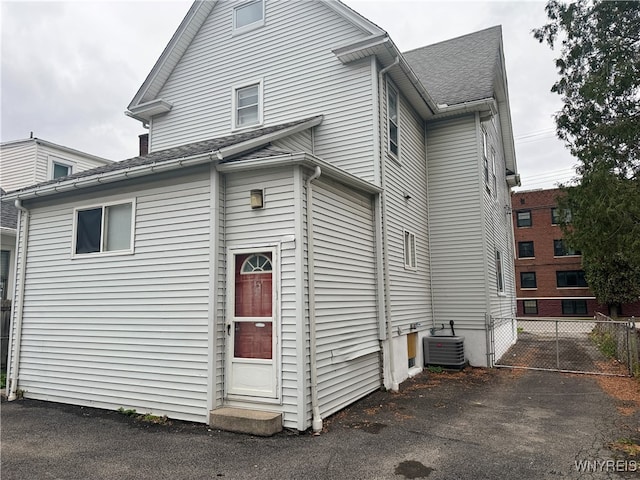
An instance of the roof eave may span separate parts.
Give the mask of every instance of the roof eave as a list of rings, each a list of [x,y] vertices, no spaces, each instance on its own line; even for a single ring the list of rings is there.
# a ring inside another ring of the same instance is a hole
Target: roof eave
[[[375,185],[349,173],[329,163],[314,155],[304,152],[291,153],[264,158],[233,161],[224,163],[220,163],[215,167],[219,172],[228,173],[287,166],[300,165],[312,169],[319,165],[324,175],[353,187],[359,190],[374,194],[382,192],[380,187]]]
[[[378,60],[383,68],[392,65],[399,58],[399,63],[388,72],[391,77],[423,118],[427,119],[439,111],[435,102],[399,50],[387,34],[383,33],[368,38],[333,50],[333,52],[340,61],[345,64],[374,55]]]
[[[319,125],[323,121],[323,116],[319,115],[305,122],[232,145],[200,154],[154,163],[125,168],[125,169],[99,173],[85,177],[73,178],[59,182],[11,192],[3,196],[3,200],[27,200],[82,189],[94,187],[123,180],[130,179],[205,163],[221,161],[241,154],[280,139]]]
[[[161,98],[159,98],[154,100],[140,104],[129,109],[125,114],[131,117],[147,123],[151,121],[152,117],[158,115],[166,113],[172,109],[173,105]]]

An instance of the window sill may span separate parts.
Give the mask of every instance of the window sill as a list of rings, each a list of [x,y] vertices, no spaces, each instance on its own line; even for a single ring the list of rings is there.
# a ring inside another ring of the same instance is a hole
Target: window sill
[[[97,258],[108,257],[133,255],[134,253],[133,249],[129,250],[125,250],[111,251],[102,252],[80,253],[81,254],[75,253],[70,256],[72,260],[80,259]]]
[[[239,127],[232,127],[231,132],[235,134],[250,131],[256,129],[262,128],[264,126],[264,122],[260,122],[255,124]]]
[[[526,291],[536,291],[537,289],[537,287],[521,287],[521,290]]]
[[[387,158],[391,160],[397,164],[398,166],[402,167],[402,163],[398,156],[387,150],[386,154]]]
[[[263,27],[265,23],[264,19],[261,20],[256,22],[239,28],[234,28],[232,32],[232,37],[234,37],[242,35]]]
[[[518,260],[535,260],[536,257],[518,257]]]

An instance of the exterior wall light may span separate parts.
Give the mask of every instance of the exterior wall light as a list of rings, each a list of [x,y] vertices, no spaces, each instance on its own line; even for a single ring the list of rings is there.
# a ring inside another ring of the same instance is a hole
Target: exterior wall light
[[[263,190],[261,189],[254,189],[250,191],[250,204],[252,209],[256,209],[263,208],[264,206],[263,194]]]

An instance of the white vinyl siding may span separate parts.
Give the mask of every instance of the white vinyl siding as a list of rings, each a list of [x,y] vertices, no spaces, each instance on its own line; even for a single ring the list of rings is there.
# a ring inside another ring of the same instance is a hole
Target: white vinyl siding
[[[385,162],[386,182],[386,215],[387,232],[391,313],[394,336],[407,334],[411,323],[421,323],[427,329],[432,319],[428,233],[427,194],[427,170],[423,122],[403,97],[399,94],[399,122],[402,126],[399,141],[402,146],[402,164],[388,158]],[[405,268],[404,231],[414,233],[416,262],[419,268]]]
[[[493,158],[489,158],[489,168],[490,188],[485,190],[483,197],[483,209],[484,227],[486,234],[486,247],[488,278],[489,313],[495,317],[504,318],[515,316],[516,312],[515,293],[515,256],[513,235],[512,218],[510,211],[510,191],[506,182],[506,167],[501,147],[502,141],[495,125],[500,123],[487,120],[482,123],[482,129],[486,134],[487,150]],[[501,254],[503,287],[502,291],[497,284],[498,275],[495,262],[490,260],[498,250]],[[495,183],[493,178],[495,174]]]
[[[0,175],[1,187],[8,192],[37,183],[35,167],[36,147],[35,142],[24,142],[2,147],[0,166]]]
[[[201,169],[190,174],[130,187],[121,185],[118,192],[79,196],[76,202],[60,204],[49,200],[49,205],[32,208],[31,216],[20,364],[19,387],[31,398],[111,409],[124,407],[185,420],[205,422],[207,418],[208,344],[210,200],[209,173]],[[137,214],[135,228],[135,255],[85,258],[81,261],[70,259],[74,208],[98,201],[117,202],[130,197],[134,191],[137,198]]]
[[[487,258],[483,238],[483,209],[479,192],[485,190],[480,166],[481,152],[481,143],[473,114],[449,120],[429,123],[427,129],[429,211],[430,240],[432,265],[432,278],[435,321],[454,320],[457,328],[484,329],[487,308],[485,279],[492,277],[486,273],[488,265],[494,265],[494,252]]]
[[[264,125],[268,126],[321,114],[325,115],[323,122],[315,131],[315,155],[367,180],[374,180],[373,161],[374,138],[372,77],[369,60],[344,66],[331,51],[336,48],[365,37],[364,33],[340,17],[322,2],[274,2],[266,4],[266,25],[259,30],[259,43],[253,34],[232,36],[228,34],[233,5],[229,2],[218,2],[157,96],[173,104],[171,112],[153,119],[150,142],[154,151],[187,143],[229,134],[232,108],[230,94],[232,86],[263,78],[264,112]]]
[[[84,155],[80,152],[58,149],[51,145],[40,143],[35,139],[29,139],[2,146],[1,154],[0,171],[1,187],[8,192],[53,179],[54,163],[71,167],[71,173],[76,173],[103,165],[109,161],[101,161],[89,155]]]
[[[339,185],[320,180],[313,184],[313,217],[315,272],[315,294],[319,406],[322,417],[335,412],[365,395],[379,388],[381,384],[377,304],[376,259],[372,199]]]
[[[225,174],[225,246],[258,246],[268,244],[280,244],[280,273],[279,298],[279,350],[273,358],[281,357],[281,392],[283,423],[286,428],[298,428],[297,412],[298,394],[296,337],[297,326],[296,281],[296,270],[295,241],[290,241],[295,232],[293,181],[293,168]],[[249,202],[249,194],[252,189],[263,189],[265,196],[265,209],[251,209]],[[221,277],[220,281],[224,284],[229,280]]]

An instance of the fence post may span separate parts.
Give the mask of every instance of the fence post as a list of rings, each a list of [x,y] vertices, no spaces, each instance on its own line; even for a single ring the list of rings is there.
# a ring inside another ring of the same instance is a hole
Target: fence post
[[[556,318],[555,323],[556,343],[556,367],[559,371],[560,368],[559,355],[559,339],[558,324],[559,322]]]

